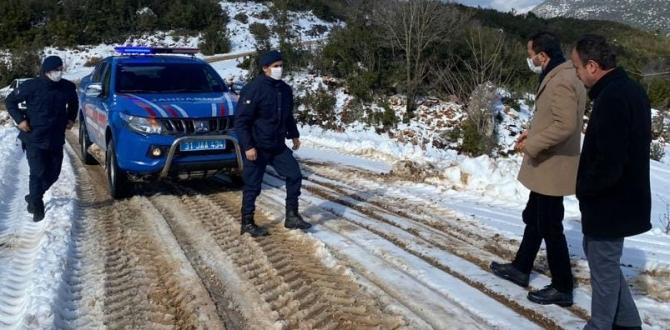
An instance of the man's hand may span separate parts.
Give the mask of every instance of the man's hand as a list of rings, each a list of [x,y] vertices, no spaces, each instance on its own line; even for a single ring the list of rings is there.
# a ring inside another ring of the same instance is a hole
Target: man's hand
[[[293,145],[292,150],[294,150],[294,151],[299,149],[301,145],[300,139],[298,138],[294,138],[292,139]]]
[[[74,121],[68,120],[68,122],[66,126],[66,130],[70,130],[74,125]]]
[[[26,133],[31,131],[31,128],[27,120],[22,120],[18,125],[18,129]]]
[[[528,134],[528,131],[525,131],[517,138],[515,146],[515,150],[519,152],[523,152],[523,150],[525,147],[525,142],[527,138]]]
[[[257,152],[255,148],[251,148],[245,152],[246,158],[250,161],[255,161],[257,158]]]

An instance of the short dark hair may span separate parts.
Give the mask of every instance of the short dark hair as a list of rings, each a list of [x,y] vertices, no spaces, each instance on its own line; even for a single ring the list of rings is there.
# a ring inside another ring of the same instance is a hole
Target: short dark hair
[[[562,56],[563,54],[561,47],[560,39],[553,33],[545,31],[541,31],[533,35],[529,39],[532,43],[532,48],[535,53],[545,52],[550,57],[554,57],[560,55]]]
[[[591,60],[598,64],[602,70],[614,69],[617,65],[615,49],[610,45],[605,37],[593,34],[587,34],[580,37],[576,44],[575,49],[583,65],[584,65]]]

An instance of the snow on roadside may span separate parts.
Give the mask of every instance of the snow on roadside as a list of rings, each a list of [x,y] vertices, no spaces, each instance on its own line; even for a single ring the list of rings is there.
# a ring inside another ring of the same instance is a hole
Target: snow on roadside
[[[13,120],[7,111],[0,111],[0,129],[4,128],[8,128],[13,126],[14,122]]]
[[[2,183],[0,209],[0,250],[0,276],[3,280],[0,284],[0,292],[4,293],[0,300],[0,327],[4,329],[21,328],[46,329],[53,327],[55,302],[60,283],[60,279],[65,268],[68,248],[71,243],[70,231],[77,201],[74,172],[69,161],[69,156],[65,154],[62,172],[58,181],[45,195],[46,216],[44,220],[38,223],[32,222],[32,216],[27,213],[24,196],[28,191],[28,167],[24,155],[15,139],[16,131],[12,128],[0,128],[0,175]]]
[[[528,190],[516,180],[516,175],[520,166],[521,160],[520,156],[496,159],[485,156],[475,158],[459,155],[456,151],[435,148],[431,146],[422,147],[409,143],[401,143],[387,136],[380,135],[368,128],[360,125],[351,128],[344,132],[335,132],[322,129],[318,127],[306,126],[301,127],[302,139],[305,145],[312,148],[360,156],[367,159],[385,162],[389,168],[401,161],[410,160],[422,166],[431,168],[434,176],[426,178],[426,182],[459,191],[467,190],[482,197],[507,201],[518,206],[523,204],[527,198]],[[565,206],[569,214],[574,214],[579,211],[575,202],[568,201]],[[302,155],[299,150],[298,156]]]

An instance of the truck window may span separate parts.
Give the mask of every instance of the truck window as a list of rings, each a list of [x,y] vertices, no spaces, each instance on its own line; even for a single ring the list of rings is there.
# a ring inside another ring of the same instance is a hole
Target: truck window
[[[107,66],[108,62],[102,62],[98,64],[97,64],[91,79],[91,82],[96,83],[101,81],[103,73]]]
[[[200,63],[129,63],[118,65],[116,71],[116,91],[120,93],[202,93],[225,92],[227,88],[218,74],[208,65]]]
[[[111,79],[111,74],[112,70],[110,68],[109,70],[109,65],[105,65],[102,81],[102,92],[100,96],[105,97],[109,95]]]

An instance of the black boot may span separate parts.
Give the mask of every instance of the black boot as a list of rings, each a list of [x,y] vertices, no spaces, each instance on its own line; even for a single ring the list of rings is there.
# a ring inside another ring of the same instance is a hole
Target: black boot
[[[491,262],[490,268],[495,275],[502,278],[510,281],[522,287],[527,287],[529,283],[529,274],[526,274],[520,271],[510,263],[506,264],[502,264],[495,262]]]
[[[34,212],[34,208],[30,199],[30,195],[28,194],[24,196],[24,200],[26,201],[27,205],[27,211],[31,214],[35,213]]]
[[[297,209],[287,209],[286,212],[285,227],[289,229],[300,229],[305,230],[311,228],[312,226],[311,224],[303,220],[299,213]]]
[[[570,307],[573,303],[573,297],[572,292],[567,293],[559,291],[549,285],[542,289],[536,291],[532,291],[528,293],[528,299],[533,302],[544,305],[555,304],[564,307]]]
[[[44,205],[42,201],[38,201],[40,202],[32,204],[33,210],[33,220],[34,222],[38,222],[44,219],[45,215],[45,209]]]
[[[620,326],[616,325],[613,325],[612,330],[642,330],[641,326],[628,327]]]
[[[253,237],[267,236],[268,232],[265,228],[257,226],[254,221],[254,214],[248,215],[243,215],[241,225],[241,236],[245,233],[249,233]]]

